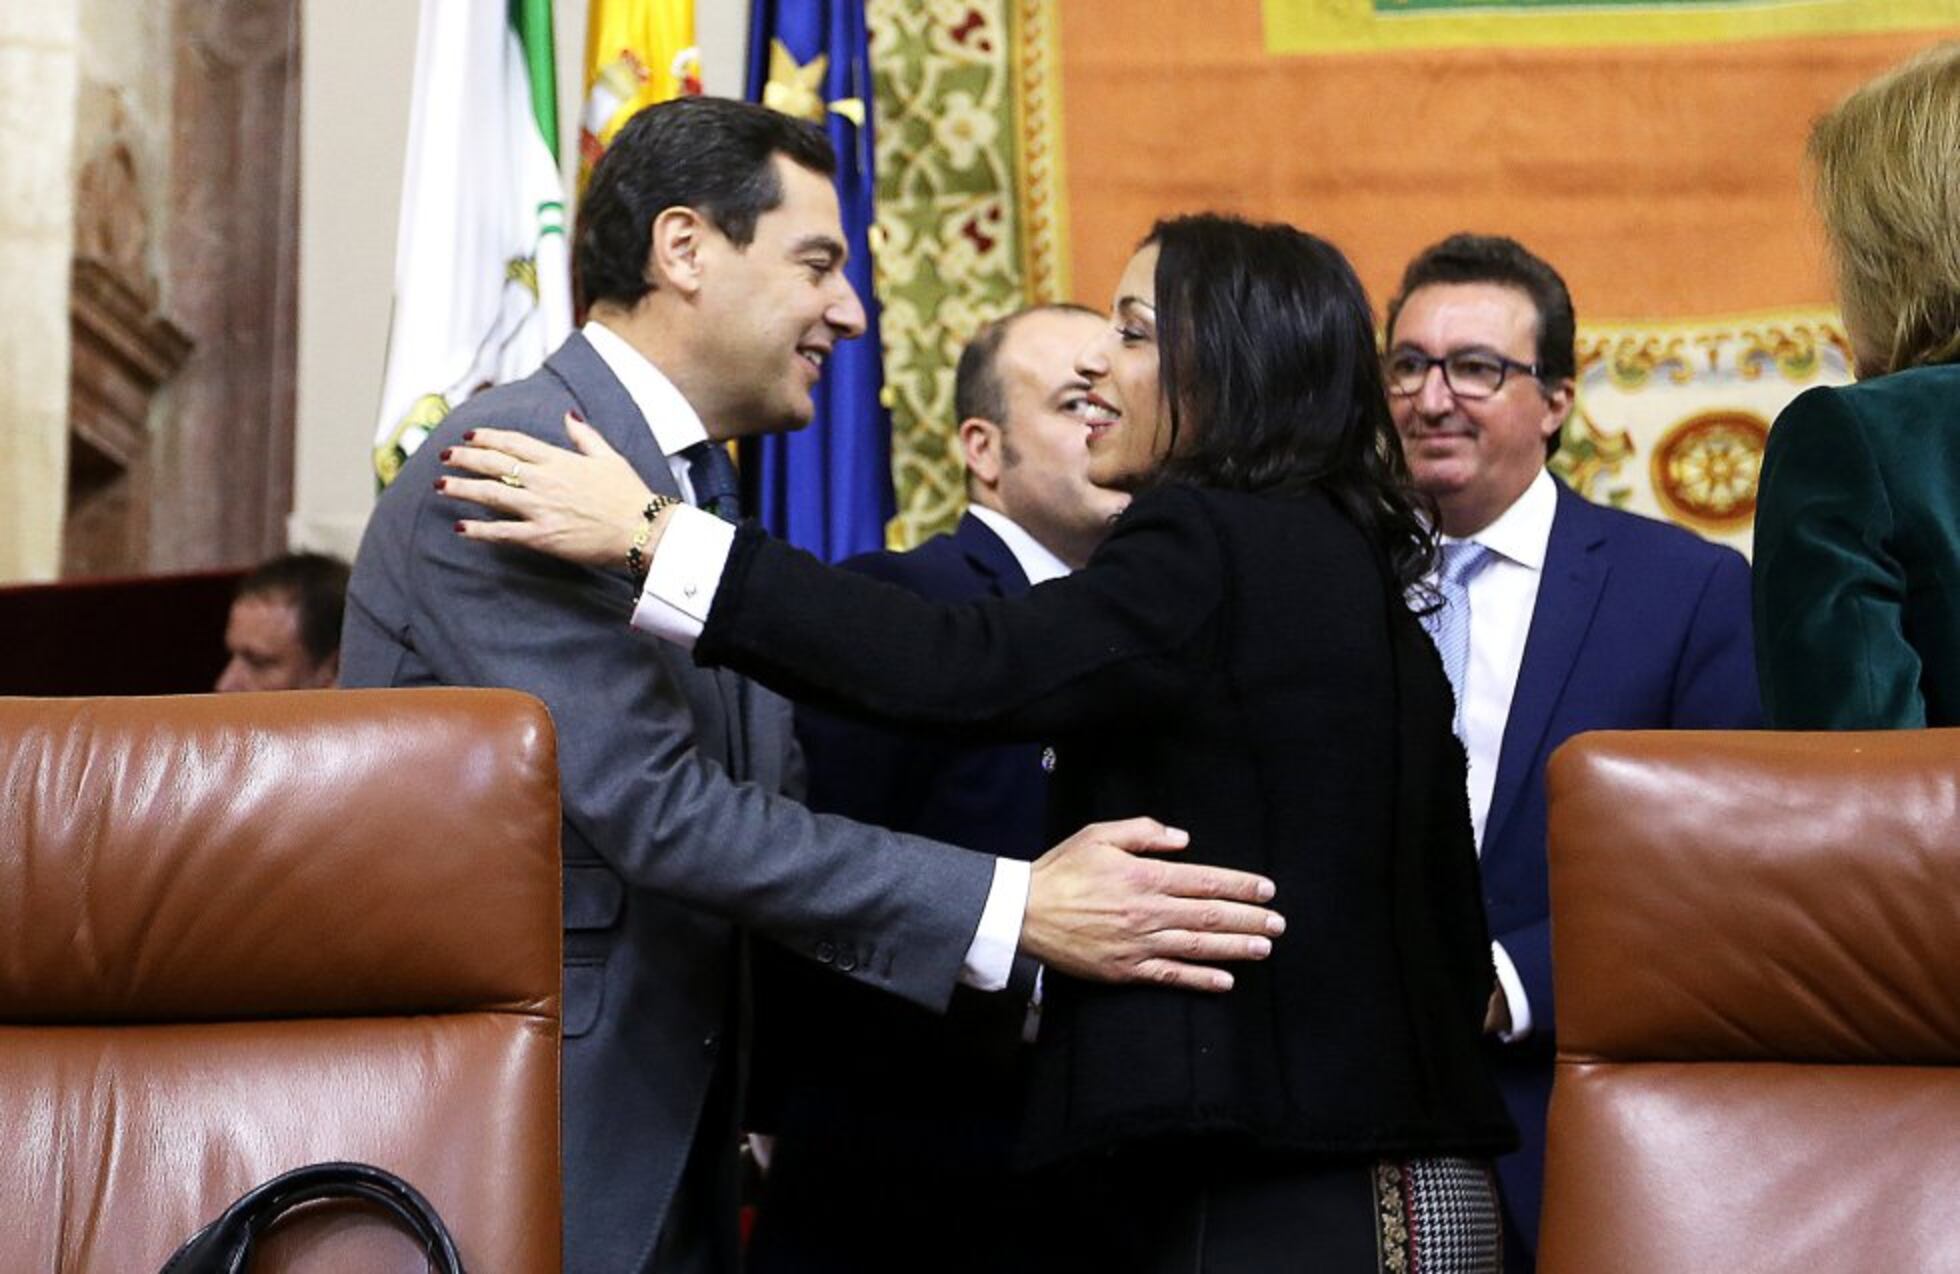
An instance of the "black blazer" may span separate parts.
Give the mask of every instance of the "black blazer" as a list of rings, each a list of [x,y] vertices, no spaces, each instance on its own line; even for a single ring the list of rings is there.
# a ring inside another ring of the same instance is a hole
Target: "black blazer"
[[[752,1127],[780,1134],[784,1145],[808,1139],[848,1150],[853,1159],[980,1175],[1007,1171],[1029,1048],[1022,1041],[1026,994],[986,994],[961,987],[943,1015],[843,979],[829,970],[765,944],[757,949],[756,1034],[749,1111]],[[998,855],[1030,860],[1045,848],[1046,784],[1039,744],[980,744],[904,730],[799,705],[795,720],[808,771],[807,804],[813,809]],[[839,565],[939,602],[1020,596],[1030,584],[1009,548],[983,522],[969,513],[951,534],[934,537],[911,551],[863,554]],[[844,1178],[834,1183],[839,1196],[853,1195],[861,1184]]]
[[[1023,1150],[1036,1163],[1090,1150],[1170,1143],[1185,1154],[1195,1141],[1300,1156],[1498,1152],[1515,1140],[1478,1043],[1493,977],[1448,686],[1433,648],[1387,578],[1375,546],[1320,493],[1285,498],[1170,487],[1139,496],[1086,569],[1015,599],[946,606],[833,570],[750,529],[739,536],[695,657],[734,666],[795,697],[998,738],[1054,738],[1050,832],[1146,812],[1192,833],[1191,858],[1269,873],[1290,926],[1267,962],[1241,968],[1230,995],[1050,979]]]

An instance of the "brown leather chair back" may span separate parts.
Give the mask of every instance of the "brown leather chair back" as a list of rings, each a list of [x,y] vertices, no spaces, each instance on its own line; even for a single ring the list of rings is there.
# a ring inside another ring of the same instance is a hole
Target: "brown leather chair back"
[[[1540,1258],[1546,1274],[1960,1270],[1960,730],[1881,733],[1605,733],[1580,736],[1550,762],[1550,878],[1559,1032]]]
[[[240,1193],[281,1171],[312,1161],[358,1159],[401,1173],[443,1213],[473,1274],[558,1269],[559,823],[554,735],[541,704],[508,691],[301,691],[156,699],[0,700],[0,1247],[0,1271],[146,1274]],[[427,1267],[411,1239],[363,1208],[325,1204],[281,1229],[257,1270],[419,1272]]]

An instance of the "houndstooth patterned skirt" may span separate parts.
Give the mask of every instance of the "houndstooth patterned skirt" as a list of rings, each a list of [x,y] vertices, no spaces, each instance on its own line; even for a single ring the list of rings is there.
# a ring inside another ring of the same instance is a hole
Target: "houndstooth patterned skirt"
[[[1374,1170],[1379,1262],[1382,1274],[1501,1274],[1503,1245],[1501,1216],[1494,1174],[1488,1162],[1459,1158],[1438,1158],[1378,1163]]]

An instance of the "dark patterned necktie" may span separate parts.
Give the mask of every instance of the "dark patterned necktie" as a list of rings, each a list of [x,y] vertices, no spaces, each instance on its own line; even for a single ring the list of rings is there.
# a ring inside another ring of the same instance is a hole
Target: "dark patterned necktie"
[[[739,522],[742,516],[738,476],[725,447],[712,442],[700,442],[684,449],[682,455],[688,460],[689,476],[697,506],[729,522]]]

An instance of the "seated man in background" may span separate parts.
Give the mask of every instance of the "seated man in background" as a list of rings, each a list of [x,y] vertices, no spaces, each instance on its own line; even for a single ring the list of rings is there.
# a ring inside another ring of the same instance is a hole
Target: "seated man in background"
[[[1749,567],[1740,554],[1671,525],[1591,503],[1565,487],[1547,469],[1575,394],[1575,316],[1566,284],[1550,265],[1507,237],[1458,234],[1426,249],[1411,262],[1387,311],[1385,378],[1414,483],[1435,502],[1442,542],[1438,608],[1426,618],[1458,698],[1457,731],[1467,750],[1471,812],[1500,987],[1490,1018],[1496,1075],[1521,1136],[1520,1150],[1499,1160],[1509,1272],[1530,1271],[1535,1253],[1555,1037],[1547,871],[1545,767],[1551,753],[1574,733],[1598,729],[1756,728],[1761,717],[1751,639]]]
[[[219,692],[332,688],[338,673],[341,628],[350,567],[338,558],[318,553],[291,553],[263,562],[243,579],[231,606],[224,641],[230,657],[214,687]]]
[[[749,1252],[750,1274],[910,1271],[1002,1271],[1027,1266],[1014,1244],[1015,1219],[1029,1213],[1009,1170],[1011,1142],[1019,1110],[1028,989],[1025,976],[1001,994],[960,990],[943,1018],[766,947],[759,950],[756,1122],[777,1134]],[[982,326],[960,358],[953,391],[970,508],[955,529],[908,552],[867,554],[844,565],[941,602],[1016,595],[1083,565],[1129,497],[1090,484],[1083,409],[1089,387],[1075,371],[1075,356],[1105,322],[1094,310],[1048,304]],[[807,754],[812,808],[998,855],[1030,860],[1042,852],[1046,779],[1037,745],[962,745],[942,736],[918,736],[799,707],[796,728]]]

